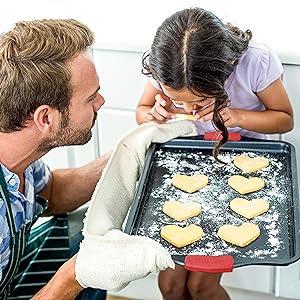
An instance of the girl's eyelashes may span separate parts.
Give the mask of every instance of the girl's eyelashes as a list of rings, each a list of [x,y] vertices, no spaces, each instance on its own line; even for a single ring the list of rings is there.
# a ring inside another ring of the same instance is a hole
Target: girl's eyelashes
[[[201,104],[207,100],[209,98],[204,98],[206,99],[199,100],[194,103],[196,104]]]

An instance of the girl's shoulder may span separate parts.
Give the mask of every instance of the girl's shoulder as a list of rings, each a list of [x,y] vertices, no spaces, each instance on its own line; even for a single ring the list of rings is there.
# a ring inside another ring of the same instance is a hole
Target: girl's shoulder
[[[278,57],[274,51],[266,45],[260,42],[254,41],[250,41],[249,46],[247,50],[240,59],[236,69],[236,74],[241,78],[250,82],[252,89],[257,92],[263,89],[272,82],[276,79],[280,77],[283,72],[283,67]]]
[[[257,41],[253,41],[251,40],[248,47],[247,51],[243,54],[240,60],[241,63],[248,64],[252,64],[256,65],[262,63],[266,63],[270,60],[274,59],[274,58],[278,59],[278,58],[274,51],[265,44],[262,43]]]
[[[240,59],[239,64],[246,66],[248,68],[261,68],[263,69],[268,68],[273,66],[273,67],[281,69],[282,65],[282,64],[277,54],[270,47],[263,43],[256,41],[251,40],[248,47],[247,51],[244,53]]]
[[[253,51],[255,53],[264,53],[272,51],[270,47],[263,43],[255,40],[250,40],[248,48],[249,51]]]

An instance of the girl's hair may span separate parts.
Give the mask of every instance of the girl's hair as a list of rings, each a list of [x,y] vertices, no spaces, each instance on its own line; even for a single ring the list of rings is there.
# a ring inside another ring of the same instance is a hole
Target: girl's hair
[[[244,32],[238,28],[224,23],[212,13],[200,8],[191,8],[177,12],[165,20],[158,29],[156,33],[150,50],[144,53],[143,60],[143,73],[151,76],[160,83],[178,91],[186,89],[198,96],[209,95],[215,98],[215,104],[212,121],[214,126],[222,132],[222,140],[215,146],[213,154],[216,159],[220,148],[228,139],[228,133],[227,129],[224,125],[219,111],[228,105],[228,96],[224,88],[224,82],[233,71],[243,53],[247,50],[252,34],[250,30]]]
[[[47,104],[63,113],[68,112],[70,98],[72,94],[72,88],[70,84],[71,75],[66,63],[73,58],[82,52],[86,51],[92,44],[94,40],[94,36],[90,29],[83,24],[75,20],[69,19],[43,19],[45,20],[28,21],[18,22],[12,30],[0,36],[0,132],[7,133],[22,129],[26,126],[26,122],[37,107],[43,104]]]

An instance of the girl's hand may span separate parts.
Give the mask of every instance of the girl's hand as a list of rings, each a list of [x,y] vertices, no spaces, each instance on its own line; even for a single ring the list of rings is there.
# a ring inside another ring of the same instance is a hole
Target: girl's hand
[[[220,112],[222,118],[225,126],[228,128],[238,127],[240,122],[240,114],[241,110],[235,109],[231,109],[227,107],[223,109]]]
[[[166,96],[161,94],[157,94],[155,97],[155,103],[151,110],[146,114],[145,118],[150,121],[155,121],[159,123],[164,123],[169,120],[175,118],[175,115],[172,110],[174,106],[171,100]]]
[[[214,106],[215,101],[214,100],[193,112],[198,120],[203,122],[207,121],[212,120],[213,116],[213,112],[215,105]]]
[[[225,126],[228,128],[238,127],[239,125],[240,120],[241,116],[241,110],[235,109],[230,109],[229,107],[225,107],[220,111],[221,117],[223,121]],[[204,122],[208,121],[213,119],[213,111],[214,107],[213,102],[212,104],[208,106],[203,109],[198,110],[196,114],[198,120]]]

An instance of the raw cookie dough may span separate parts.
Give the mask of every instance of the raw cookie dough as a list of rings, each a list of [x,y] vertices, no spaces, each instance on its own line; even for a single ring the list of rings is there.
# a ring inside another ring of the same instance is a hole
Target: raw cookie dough
[[[228,184],[234,189],[241,194],[245,194],[260,190],[261,189],[265,186],[265,183],[263,179],[256,177],[248,178],[238,175],[232,175],[228,180]]]
[[[269,202],[263,199],[259,198],[251,200],[247,200],[242,198],[234,198],[230,203],[230,208],[237,213],[249,219],[253,218],[260,215],[269,210]]]
[[[176,116],[174,117],[181,119],[186,119],[190,120],[197,121],[197,119],[195,115],[183,114],[178,113],[174,115]]]
[[[208,184],[208,177],[204,175],[200,174],[191,176],[176,174],[172,179],[172,185],[186,192],[191,193],[192,193],[204,187]]]
[[[198,215],[200,214],[201,210],[201,206],[199,203],[190,201],[191,202],[183,203],[175,200],[172,200],[165,202],[163,206],[163,212],[174,219],[178,221],[182,221]]]
[[[241,247],[245,247],[256,239],[257,239],[260,234],[260,230],[258,226],[256,224],[250,223],[244,223],[240,226],[230,225],[228,224],[221,226],[218,231],[217,234],[220,238],[230,243]]]
[[[266,159],[268,158],[257,156],[259,157],[254,157],[252,158],[245,155],[240,155],[236,157],[235,157],[233,163],[234,161],[234,165],[240,169],[245,173],[249,173],[257,171],[268,166],[269,164],[269,159]]]
[[[163,238],[170,243],[176,247],[179,248],[183,247],[192,243],[202,238],[204,234],[202,228],[199,226],[193,224],[183,228],[179,226],[175,225],[167,225],[162,227],[160,233],[162,237]]]

